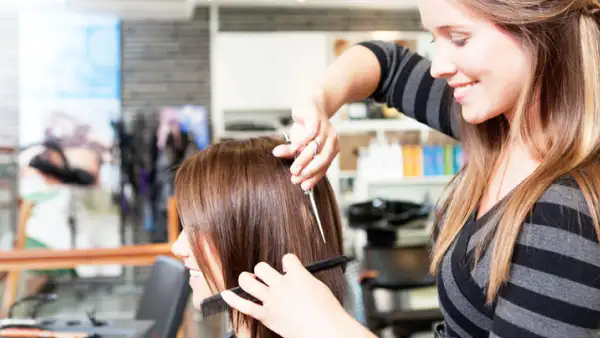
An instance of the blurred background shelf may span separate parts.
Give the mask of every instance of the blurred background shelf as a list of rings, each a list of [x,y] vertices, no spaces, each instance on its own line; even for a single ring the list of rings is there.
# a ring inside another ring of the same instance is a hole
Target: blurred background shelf
[[[388,178],[375,178],[369,181],[369,185],[445,185],[449,183],[453,176],[447,175],[442,176],[428,176],[410,177]]]
[[[412,131],[427,132],[431,130],[428,126],[408,118],[391,118],[387,119],[382,119],[346,120],[334,121],[334,125],[338,134],[350,134],[368,132],[387,132],[391,131],[393,132]]]
[[[375,177],[369,182],[372,184],[404,184],[408,185],[421,184],[432,184],[436,185],[441,184],[443,185],[448,184],[453,177],[452,175],[442,175],[438,176],[409,176],[389,178],[382,177],[380,178]],[[351,179],[355,178],[356,174],[356,170],[340,170],[340,179]]]

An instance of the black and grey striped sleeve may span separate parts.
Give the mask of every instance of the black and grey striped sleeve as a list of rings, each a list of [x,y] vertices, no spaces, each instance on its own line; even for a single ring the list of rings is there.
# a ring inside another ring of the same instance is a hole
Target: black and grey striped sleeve
[[[491,337],[555,337],[586,338],[597,337],[600,327],[600,249],[596,232],[581,190],[572,185],[554,184],[536,204],[523,227],[514,251],[509,281],[500,294],[494,313]]]
[[[458,106],[453,99],[452,90],[444,79],[434,79],[430,74],[430,61],[406,48],[391,42],[375,41],[365,41],[358,44],[369,49],[376,55],[381,67],[381,78],[377,89],[371,96],[375,101],[385,103],[412,118],[455,139],[459,139],[457,121],[459,114],[453,114],[453,110],[458,113]]]

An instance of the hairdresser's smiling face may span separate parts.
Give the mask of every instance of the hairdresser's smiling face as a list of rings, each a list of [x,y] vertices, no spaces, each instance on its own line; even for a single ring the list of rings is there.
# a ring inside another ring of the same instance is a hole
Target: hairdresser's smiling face
[[[522,89],[530,63],[528,53],[514,37],[483,18],[455,0],[420,0],[419,7],[423,26],[434,35],[435,52],[432,62],[431,73],[433,77],[446,79],[453,88],[456,101],[461,104],[463,118],[470,123],[477,124],[504,113],[509,119]]]
[[[206,298],[212,296],[212,294],[206,279],[202,273],[195,258],[185,231],[182,231],[177,240],[171,247],[173,254],[181,258],[186,266],[190,271],[190,279],[189,283],[193,293],[193,303],[195,308],[199,309],[201,301]],[[213,266],[211,266],[214,275],[219,276],[215,272],[219,271],[215,262],[211,262]],[[209,250],[205,245],[202,249]],[[207,257],[211,257],[211,255],[207,255]]]

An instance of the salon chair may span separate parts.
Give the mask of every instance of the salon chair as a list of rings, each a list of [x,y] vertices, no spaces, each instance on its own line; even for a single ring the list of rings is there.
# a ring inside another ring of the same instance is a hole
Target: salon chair
[[[367,327],[375,333],[391,327],[396,337],[403,338],[419,332],[430,331],[434,323],[443,319],[439,309],[403,309],[402,296],[411,290],[435,285],[435,278],[428,274],[430,247],[426,244],[416,244],[409,246],[397,246],[398,230],[410,227],[423,227],[433,211],[433,206],[429,204],[419,204],[410,202],[376,199],[351,205],[346,211],[350,227],[367,232],[367,242],[363,249],[362,271],[360,281]]]
[[[175,338],[181,325],[191,292],[189,285],[189,271],[180,260],[165,256],[158,256],[152,266],[137,307],[134,318],[125,318],[105,320],[100,316],[96,317],[94,313],[87,313],[87,318],[80,316],[68,318],[37,317],[36,313],[40,306],[53,300],[57,296],[35,295],[24,298],[12,305],[9,313],[12,312],[12,308],[25,302],[33,301],[37,302],[28,318],[21,318],[25,320],[38,320],[39,325],[51,330],[63,331],[96,333],[100,336],[138,337],[139,332],[145,333],[144,338]]]
[[[189,284],[189,271],[180,260],[164,256],[158,256],[151,269],[150,275],[145,284],[143,292],[139,302],[135,317],[138,320],[154,320],[153,334],[152,338],[171,338],[176,337],[177,332],[183,321],[184,313],[186,309],[191,291]]]
[[[416,226],[422,226],[432,213],[434,206],[428,202],[421,204],[404,201],[396,201],[378,198],[369,201],[352,204],[346,210],[347,219],[351,228],[364,231],[366,232],[368,245],[375,247],[394,247],[398,239],[398,230]]]
[[[360,281],[365,312],[367,328],[375,332],[391,327],[394,333],[395,337],[404,338],[419,332],[430,331],[434,323],[443,320],[440,310],[436,308],[428,309],[403,309],[402,304],[403,295],[412,290],[435,285],[435,277],[428,275],[429,257],[429,246],[408,246],[407,247],[385,248],[365,247],[364,251],[365,255],[363,263],[364,268]]]

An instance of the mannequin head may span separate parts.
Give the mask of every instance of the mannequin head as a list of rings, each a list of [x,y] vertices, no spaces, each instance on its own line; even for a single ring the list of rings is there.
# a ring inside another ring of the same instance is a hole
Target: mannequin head
[[[191,271],[192,277],[190,281],[194,294],[194,303],[197,308],[202,299],[224,290],[238,286],[238,276],[242,271],[252,272],[257,263],[265,262],[282,272],[281,258],[287,253],[294,253],[305,265],[342,254],[341,226],[337,203],[328,180],[322,179],[313,190],[327,242],[323,243],[309,199],[298,185],[292,184],[289,168],[293,161],[274,157],[271,149],[284,142],[268,138],[228,141],[216,144],[187,159],[178,170],[175,180],[175,196],[184,231],[173,246],[174,253],[182,258]],[[234,329],[246,328],[250,331],[252,337],[277,337],[256,320],[236,313],[231,313]],[[315,275],[329,287],[341,302],[344,290],[344,280],[342,269],[333,269]]]

